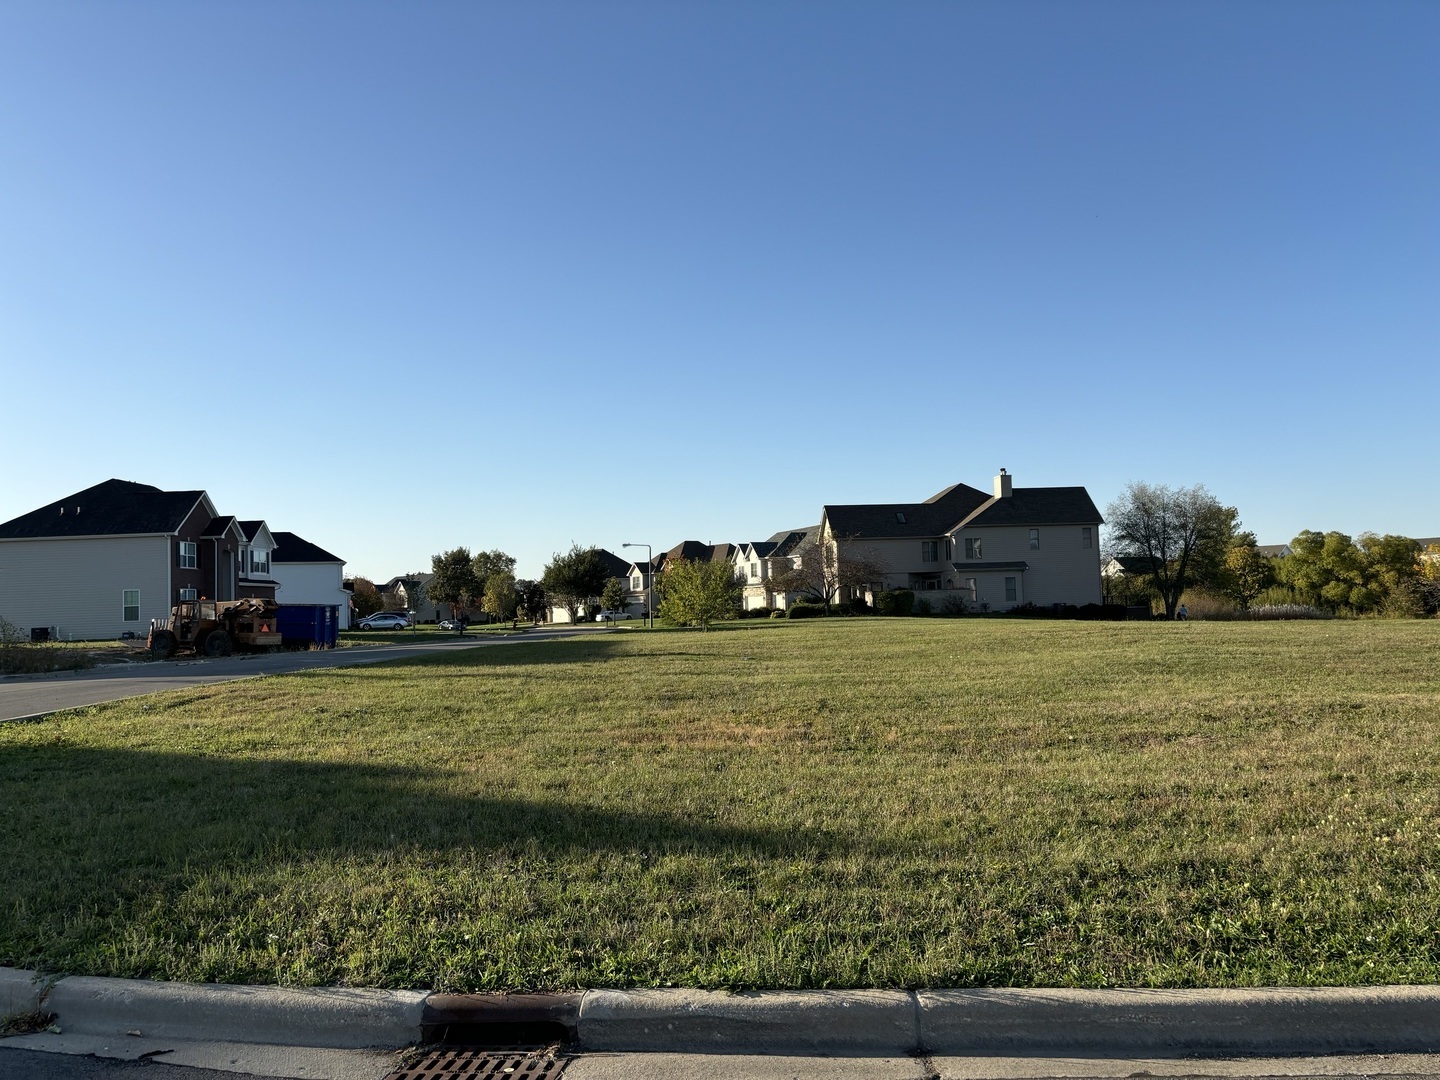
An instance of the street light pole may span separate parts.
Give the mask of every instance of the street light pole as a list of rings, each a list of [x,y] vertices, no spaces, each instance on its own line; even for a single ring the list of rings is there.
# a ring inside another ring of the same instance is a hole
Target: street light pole
[[[623,548],[644,546],[647,550],[647,569],[645,577],[646,585],[646,608],[649,628],[653,628],[654,623],[653,594],[652,590],[654,570],[651,545],[636,543],[622,543]]]

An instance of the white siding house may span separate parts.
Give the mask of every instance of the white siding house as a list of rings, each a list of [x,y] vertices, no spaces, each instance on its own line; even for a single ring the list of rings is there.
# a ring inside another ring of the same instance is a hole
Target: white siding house
[[[282,604],[314,604],[335,605],[339,607],[339,629],[348,629],[350,624],[350,592],[344,588],[344,560],[291,532],[277,531],[273,533],[275,546],[270,563],[271,576],[277,581],[276,600]]]

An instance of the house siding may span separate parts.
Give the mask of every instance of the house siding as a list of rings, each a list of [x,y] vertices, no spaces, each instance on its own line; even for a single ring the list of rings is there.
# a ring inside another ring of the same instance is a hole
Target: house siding
[[[0,616],[25,631],[46,626],[61,640],[115,639],[128,630],[142,635],[148,631],[150,619],[168,615],[172,602],[170,568],[175,559],[174,537],[152,535],[131,537],[63,538],[0,541]],[[139,589],[139,618],[130,622],[123,619],[123,590]]]
[[[1064,524],[1056,525],[966,528],[956,535],[956,556],[953,561],[962,568],[952,572],[962,588],[967,577],[976,576],[980,594],[977,600],[995,610],[1003,610],[1021,603],[1086,605],[1102,603],[1098,526],[1093,525]],[[1007,571],[967,574],[963,557],[965,537],[981,539],[984,562],[1023,561],[1029,565],[1025,572]],[[1020,594],[1014,602],[1005,599],[1003,578],[1017,575]],[[1029,533],[1031,528],[1039,528],[1040,549],[1030,549]],[[1085,527],[1091,530],[1091,548],[1083,548],[1082,531]]]
[[[280,583],[274,599],[280,604],[315,604],[338,605],[340,613],[339,629],[349,629],[349,594],[343,588],[343,563],[289,563],[271,561],[272,578]]]

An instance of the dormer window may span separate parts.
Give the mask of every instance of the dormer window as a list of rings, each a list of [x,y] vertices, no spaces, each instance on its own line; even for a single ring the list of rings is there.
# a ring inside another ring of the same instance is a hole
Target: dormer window
[[[907,523],[905,514],[902,512],[896,512],[896,519],[897,523],[903,524]]]

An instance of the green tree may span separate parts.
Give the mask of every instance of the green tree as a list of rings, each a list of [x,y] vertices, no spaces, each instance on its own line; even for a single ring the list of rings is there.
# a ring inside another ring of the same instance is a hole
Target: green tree
[[[602,605],[606,610],[619,611],[624,609],[627,589],[624,582],[620,578],[611,577],[605,583],[600,596]]]
[[[1381,536],[1366,532],[1358,538],[1366,570],[1367,582],[1371,588],[1381,593],[1382,599],[1393,591],[1407,588],[1422,575],[1421,544],[1408,537],[1389,534]]]
[[[1182,489],[1133,481],[1106,510],[1112,551],[1144,560],[1152,585],[1164,604],[1167,617],[1174,618],[1180,598],[1186,588],[1195,583],[1194,570],[1198,567],[1208,569],[1216,559],[1217,547],[1222,563],[1224,547],[1234,533],[1238,515],[1234,508],[1222,506],[1201,484]]]
[[[511,621],[515,616],[520,600],[516,587],[516,580],[509,570],[494,570],[487,576],[483,593],[482,610],[499,621]]]
[[[513,578],[516,562],[515,558],[498,549],[476,552],[471,561],[472,571],[475,583],[475,597],[483,597],[490,575],[498,573],[507,573]]]
[[[600,596],[608,575],[595,547],[582,548],[577,544],[565,553],[557,553],[545,568],[541,582],[550,605],[563,607],[567,612],[571,622],[578,621],[578,613],[585,603]]]
[[[1242,533],[1226,550],[1219,590],[1245,610],[1266,589],[1276,582],[1274,561],[1259,551],[1253,533]]]
[[[382,610],[384,602],[376,585],[369,578],[357,577],[352,582],[352,603],[357,616],[363,618]]]
[[[1290,542],[1291,553],[1281,561],[1279,571],[1282,582],[1290,587],[1303,602],[1332,610],[1368,606],[1374,599],[1365,587],[1362,554],[1350,535],[1334,531],[1324,533],[1305,529]]]
[[[664,595],[660,605],[660,615],[680,625],[697,625],[708,630],[709,623],[738,617],[744,585],[743,579],[736,574],[733,565],[727,561],[702,562],[679,559],[666,564]]]
[[[1434,582],[1440,582],[1440,543],[1431,543],[1420,553],[1419,564],[1419,574],[1423,579]]]
[[[520,612],[533,623],[538,623],[544,615],[547,604],[547,600],[543,586],[539,581],[527,579],[516,580],[516,591],[518,596]]]
[[[1385,604],[1393,593],[1408,592],[1421,575],[1420,545],[1409,538],[1390,535],[1361,534],[1358,543],[1346,534],[1336,531],[1321,533],[1306,529],[1291,544],[1291,554],[1281,562],[1281,579],[1307,602],[1332,609],[1362,613],[1375,610]]]
[[[459,617],[464,607],[469,606],[482,591],[474,573],[471,554],[467,547],[458,547],[432,557],[432,571],[434,575],[428,586],[428,596],[436,604],[444,603],[450,605],[452,617]]]

